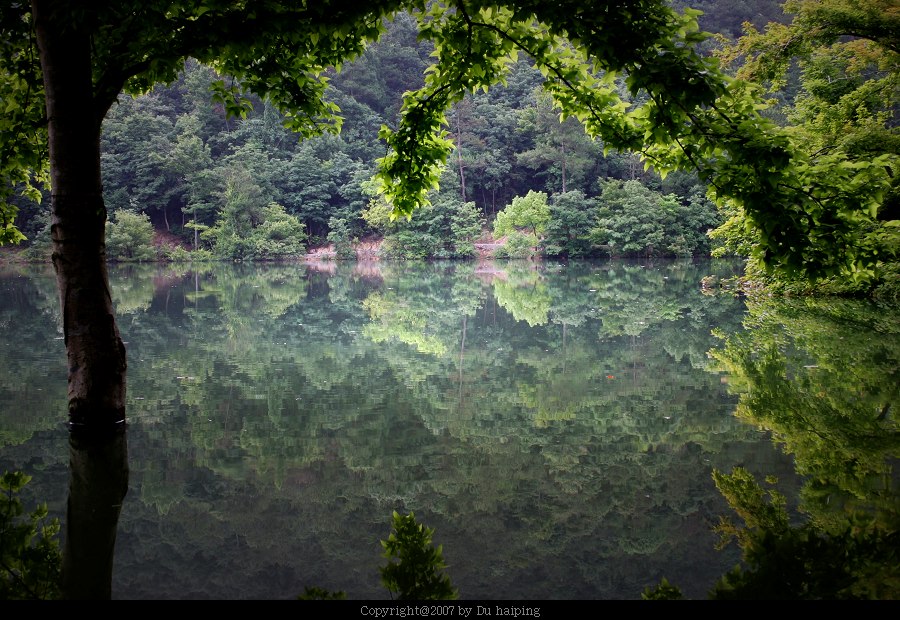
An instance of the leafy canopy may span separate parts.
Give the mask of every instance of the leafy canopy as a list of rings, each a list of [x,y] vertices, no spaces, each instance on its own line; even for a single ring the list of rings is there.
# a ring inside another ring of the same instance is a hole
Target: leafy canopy
[[[336,105],[324,97],[329,73],[361,54],[384,30],[384,19],[406,10],[418,20],[420,36],[435,44],[434,60],[421,89],[405,94],[399,123],[379,131],[388,148],[376,177],[396,216],[407,216],[426,202],[452,149],[444,113],[467,93],[503,82],[511,64],[521,52],[532,58],[562,118],[574,117],[609,149],[638,151],[648,166],[663,174],[678,169],[696,169],[719,202],[732,201],[760,233],[754,251],[766,265],[814,277],[865,269],[877,259],[871,247],[848,243],[861,217],[874,210],[889,184],[891,158],[849,161],[840,152],[815,158],[799,148],[792,137],[760,114],[759,90],[749,82],[728,77],[714,60],[696,51],[707,35],[699,30],[694,9],[678,14],[663,0],[623,0],[589,3],[578,0],[445,1],[400,0],[296,2],[270,0],[124,1],[77,4],[47,0],[55,11],[67,12],[67,23],[91,35],[94,103],[97,125],[121,92],[143,93],[159,82],[172,82],[188,57],[194,58],[232,78],[215,83],[213,96],[234,114],[245,114],[249,106],[244,91],[255,92],[287,114],[286,125],[302,135],[339,131],[342,122]],[[0,12],[0,40],[12,42],[0,51],[0,103],[6,112],[0,125],[0,186],[8,195],[14,188],[34,193],[37,180],[46,181],[46,133],[42,113],[43,91],[32,30],[30,3],[11,3]],[[13,224],[14,208],[2,206],[0,242],[21,239]],[[618,92],[614,80],[625,76],[628,100]]]
[[[896,103],[900,88],[900,17],[895,0],[788,0],[783,9],[794,17],[790,24],[770,23],[763,33],[746,23],[744,36],[720,52],[725,62],[738,64],[737,77],[763,84],[776,96],[785,93],[789,76],[797,76],[799,89],[792,102],[781,110],[792,124],[786,131],[793,147],[793,158],[783,170],[784,183],[793,183],[803,190],[793,216],[809,231],[810,242],[826,251],[828,239],[854,269],[850,272],[858,280],[869,275],[876,260],[895,261],[900,251],[900,178],[896,173],[900,150]],[[751,241],[768,251],[778,221],[762,222],[747,206],[738,204],[728,227],[719,234],[734,248]]]

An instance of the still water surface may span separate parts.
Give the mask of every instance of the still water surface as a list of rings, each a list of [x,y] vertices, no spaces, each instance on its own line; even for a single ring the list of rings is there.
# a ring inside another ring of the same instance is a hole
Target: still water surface
[[[112,267],[110,275],[120,328],[127,345],[130,486],[119,524],[112,591],[115,599],[291,599],[310,586],[344,591],[350,599],[390,600],[378,573],[393,511],[412,512],[434,531],[462,600],[634,599],[665,577],[691,598],[701,598],[741,556],[734,546],[718,551],[713,526],[732,510],[714,484],[711,472],[743,467],[760,477],[774,475],[797,515],[841,512],[878,478],[881,509],[897,514],[896,440],[873,447],[858,438],[862,431],[897,435],[895,415],[869,415],[896,407],[900,341],[897,314],[860,302],[787,301],[751,305],[729,294],[711,294],[700,285],[705,275],[729,276],[738,266],[723,262],[614,262],[569,263],[403,263]],[[63,521],[67,491],[66,372],[55,282],[47,267],[0,269],[0,470],[21,469],[34,477],[23,498],[44,502]],[[866,468],[851,481],[823,482],[856,452],[864,453]],[[816,496],[803,500],[814,477]]]

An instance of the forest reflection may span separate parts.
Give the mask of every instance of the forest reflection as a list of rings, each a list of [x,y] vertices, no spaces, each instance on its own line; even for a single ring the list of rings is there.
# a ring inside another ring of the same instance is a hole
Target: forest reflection
[[[326,263],[322,264],[113,266],[110,274],[119,321],[129,354],[129,487],[120,518],[112,586],[113,598],[294,598],[306,585],[346,591],[349,598],[388,599],[379,582],[380,540],[388,535],[391,510],[412,511],[435,531],[462,599],[630,599],[667,577],[690,598],[705,598],[715,582],[741,558],[736,545],[716,550],[718,516],[735,514],[711,474],[744,468],[760,481],[776,478],[793,524],[814,522],[820,532],[840,532],[847,526],[897,532],[897,408],[898,316],[871,304],[845,300],[747,300],[701,287],[704,276],[728,277],[740,267],[726,262],[412,262]],[[65,365],[52,272],[25,267],[2,273],[0,307],[0,467],[29,470],[34,479],[31,492],[64,518],[68,450],[64,431]]]

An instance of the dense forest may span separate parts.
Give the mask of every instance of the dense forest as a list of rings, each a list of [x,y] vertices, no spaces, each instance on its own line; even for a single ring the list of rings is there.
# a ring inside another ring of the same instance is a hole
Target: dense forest
[[[296,258],[315,248],[327,248],[326,257],[355,258],[363,240],[378,240],[377,256],[397,259],[472,258],[484,247],[497,257],[600,257],[744,255],[753,239],[739,214],[718,206],[709,198],[709,187],[692,172],[676,172],[664,177],[645,167],[638,154],[605,149],[604,141],[590,138],[575,117],[564,121],[541,85],[545,79],[528,56],[519,57],[504,86],[469,94],[445,118],[455,149],[428,206],[407,219],[392,219],[391,209],[372,184],[378,158],[386,154],[378,128],[396,125],[403,93],[421,87],[434,46],[419,39],[417,21],[403,12],[389,23],[386,33],[357,60],[330,74],[329,99],[340,108],[341,132],[302,139],[285,126],[285,116],[267,101],[252,97],[237,117],[210,91],[235,87],[230,79],[195,61],[187,62],[175,81],[136,97],[121,95],[104,120],[101,145],[104,197],[108,211],[107,253],[110,260],[274,260]],[[776,0],[701,1],[689,3],[700,10],[699,26],[716,36],[705,43],[707,54],[719,56],[733,68],[771,85],[774,104],[765,114],[792,127],[812,146],[823,150],[849,129],[859,157],[896,153],[896,65],[891,69],[889,46],[857,38],[797,51],[795,57],[764,60],[765,39],[783,35],[793,16]],[[26,256],[33,260],[49,260],[49,201],[18,200],[17,226],[25,236]],[[865,244],[880,236],[888,269],[858,285],[868,291],[891,280],[896,252],[889,229],[872,230],[868,221]],[[889,198],[878,218],[891,220]],[[616,85],[623,99],[629,94],[621,76]]]

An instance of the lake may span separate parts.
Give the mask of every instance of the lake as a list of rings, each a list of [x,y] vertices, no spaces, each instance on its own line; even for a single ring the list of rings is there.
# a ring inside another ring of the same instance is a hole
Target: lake
[[[897,310],[862,301],[795,299],[751,301],[703,286],[704,278],[737,274],[740,265],[723,261],[658,260],[553,263],[525,261],[155,265],[111,266],[110,279],[120,328],[128,351],[128,455],[131,481],[119,522],[112,589],[114,599],[293,599],[311,586],[344,591],[349,599],[391,600],[378,575],[393,511],[411,512],[434,532],[461,600],[639,599],[643,590],[666,578],[691,598],[704,598],[715,582],[741,559],[735,544],[719,551],[713,526],[734,511],[714,482],[712,473],[743,467],[760,479],[773,476],[795,519],[834,523],[859,510],[897,524],[899,435],[896,417],[900,328]],[[47,502],[52,515],[64,520],[68,479],[65,355],[52,267],[0,266],[0,468],[33,475],[22,499]]]

